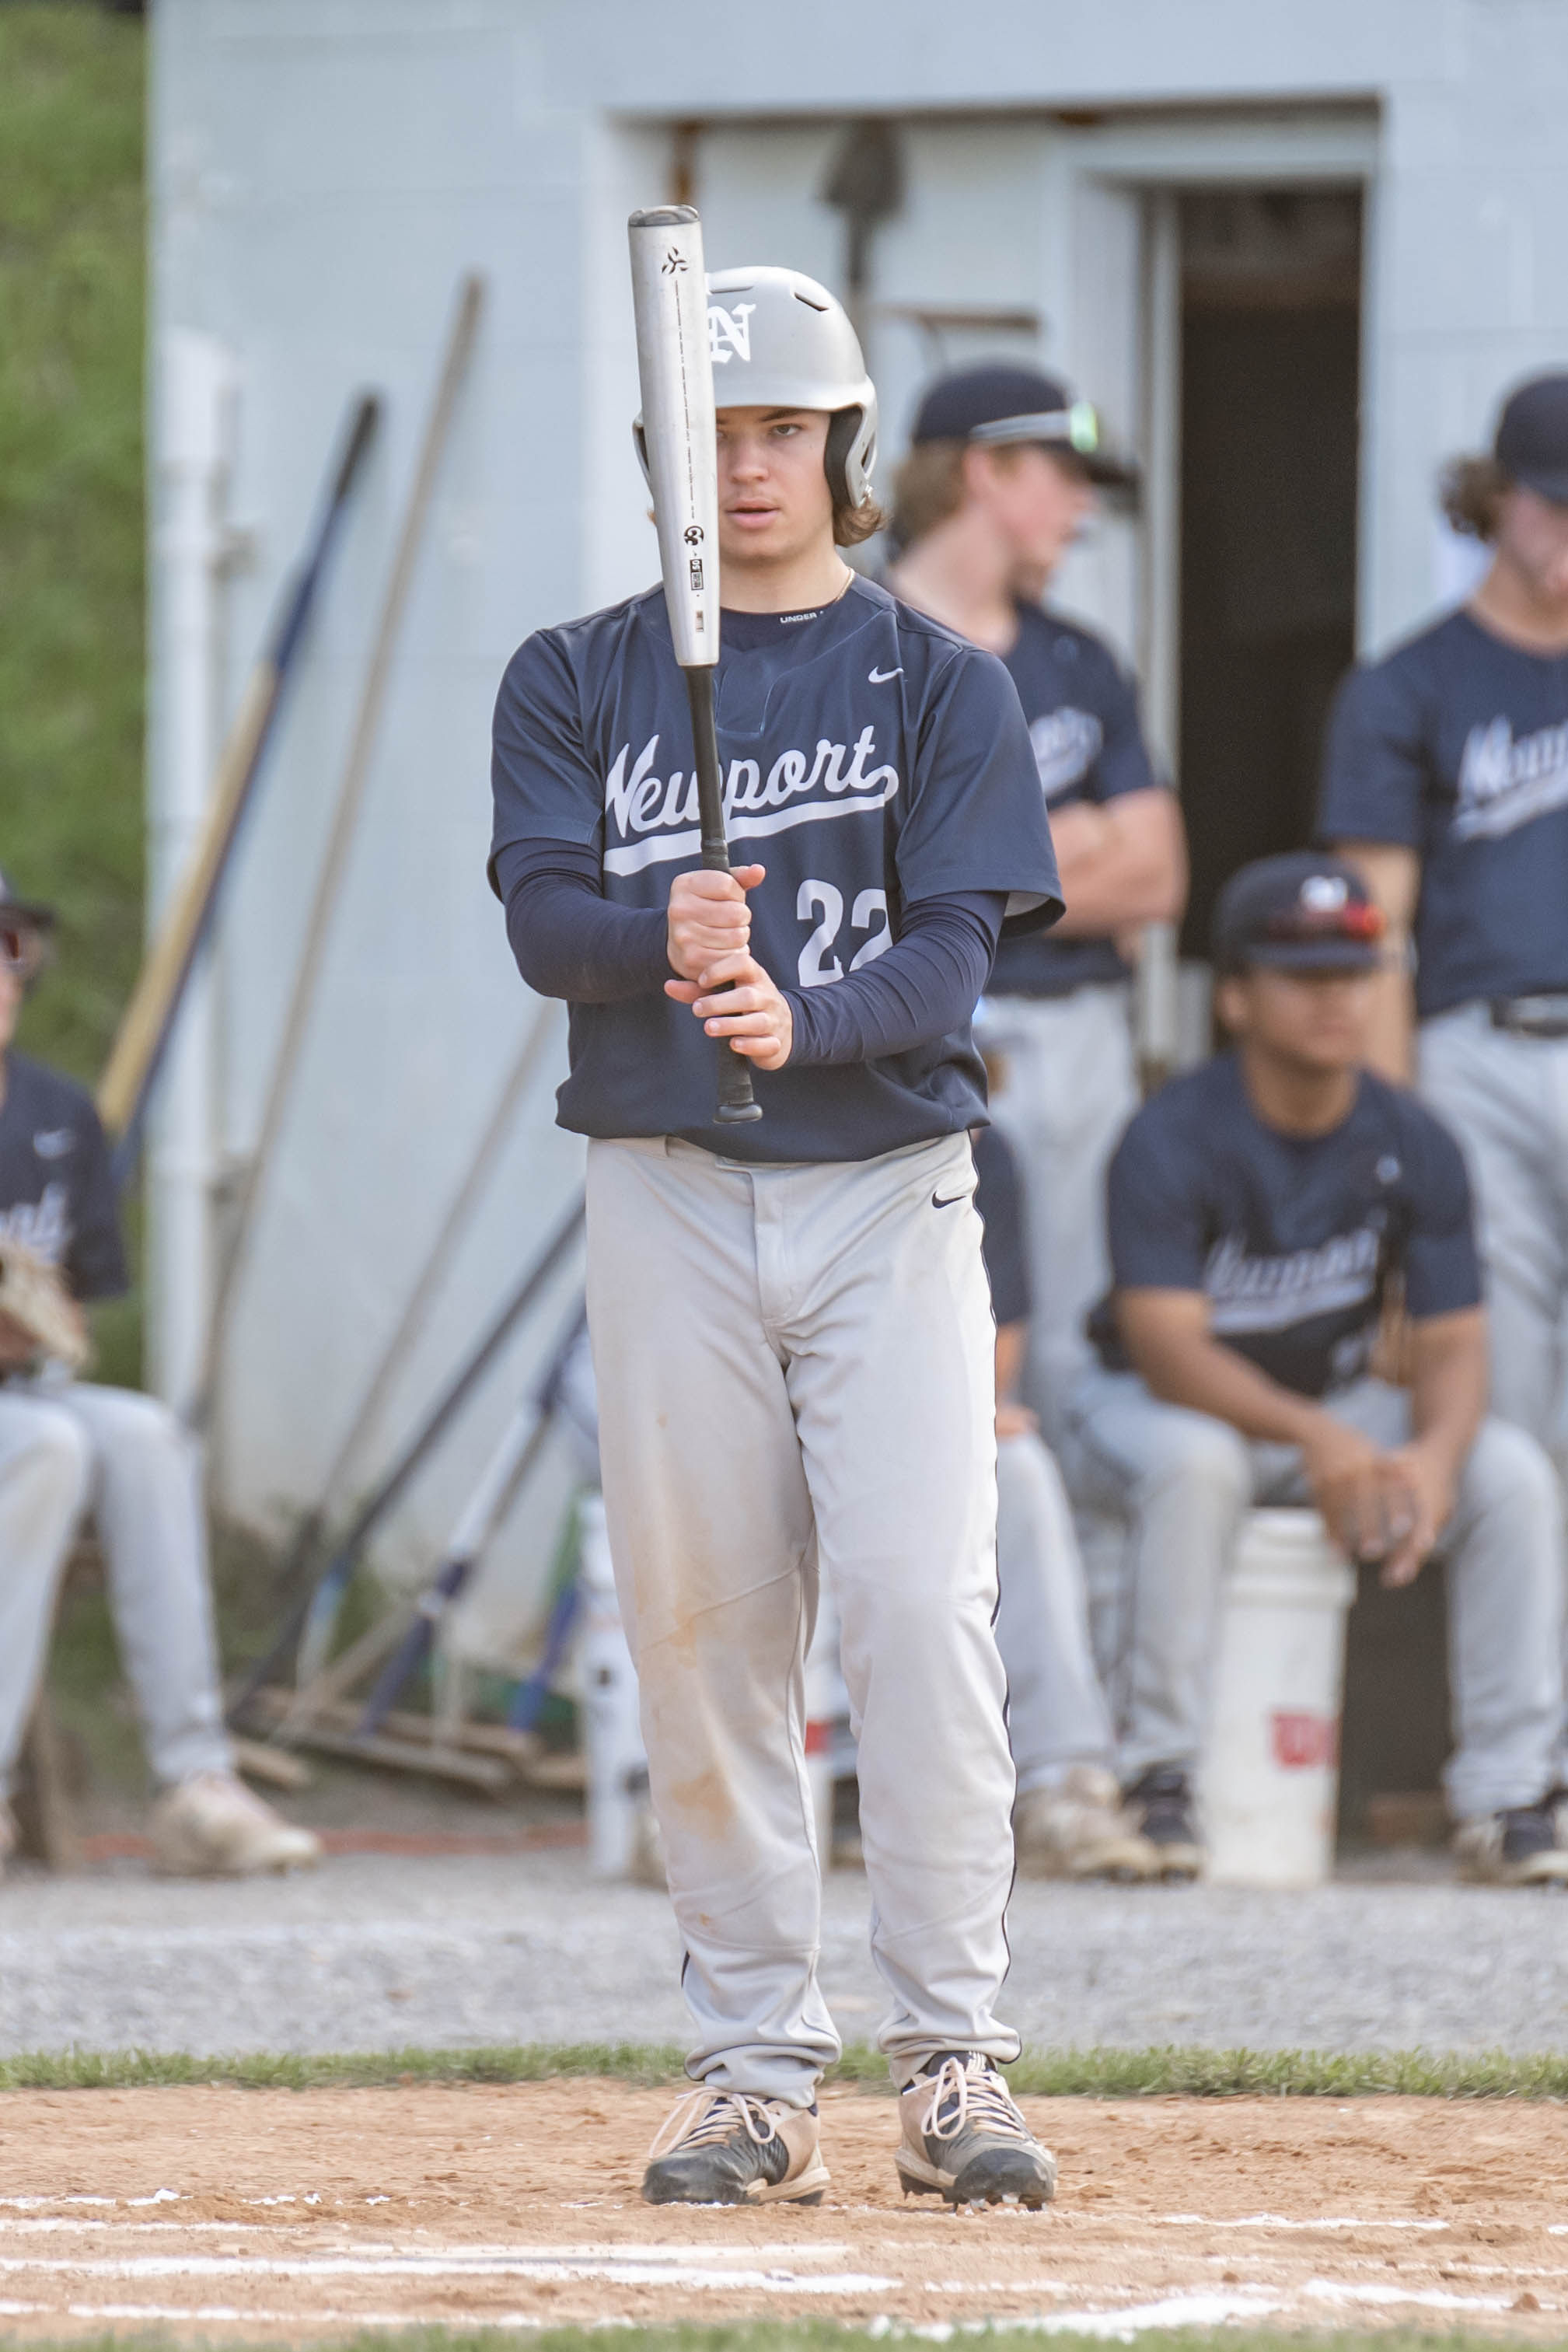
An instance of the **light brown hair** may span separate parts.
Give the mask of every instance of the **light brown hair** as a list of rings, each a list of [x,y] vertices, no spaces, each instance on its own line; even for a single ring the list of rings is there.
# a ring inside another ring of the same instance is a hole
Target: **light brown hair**
[[[1509,478],[1491,457],[1463,457],[1453,459],[1443,469],[1439,482],[1439,497],[1443,513],[1455,531],[1490,543],[1495,538],[1500,500],[1512,486]]]
[[[857,545],[868,540],[884,527],[885,516],[883,508],[874,498],[869,497],[857,507],[834,501],[832,517],[833,537],[836,546],[846,547]]]
[[[908,453],[895,477],[891,533],[899,549],[907,549],[960,509],[965,496],[964,460],[968,447],[983,445],[993,463],[1003,471],[1011,468],[1032,444],[973,445],[956,438],[940,438],[916,444]]]

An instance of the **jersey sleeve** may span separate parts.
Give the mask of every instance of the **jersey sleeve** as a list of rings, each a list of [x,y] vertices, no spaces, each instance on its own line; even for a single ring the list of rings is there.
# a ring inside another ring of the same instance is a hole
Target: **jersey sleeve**
[[[1422,838],[1422,809],[1426,773],[1422,716],[1411,682],[1390,662],[1354,669],[1339,687],[1326,735],[1317,829],[1324,843],[1360,841],[1418,847]]]
[[[977,649],[960,648],[936,673],[919,728],[908,812],[896,849],[897,879],[907,900],[982,890],[1006,892],[1009,933],[1028,916],[1030,929],[1047,929],[1062,912],[1061,887],[1034,755],[1016,688],[1000,660]]]
[[[1144,736],[1135,684],[1106,651],[1101,711],[1103,740],[1091,773],[1092,798],[1102,803],[1132,793],[1158,788],[1165,781],[1155,771]]]
[[[517,842],[547,840],[586,845],[598,842],[602,818],[602,792],[584,740],[580,698],[570,657],[557,632],[539,632],[526,641],[507,667],[497,696],[493,722],[492,780],[494,819],[488,875],[497,892],[496,856]]]
[[[993,1126],[977,1130],[972,1140],[977,1177],[975,1204],[983,1223],[982,1255],[990,1286],[996,1323],[1001,1328],[1028,1321],[1033,1309],[1025,1232],[1025,1211],[1021,1182],[1016,1158],[1005,1137]]]
[[[1112,1161],[1108,1181],[1108,1234],[1114,1287],[1203,1291],[1207,1251],[1206,1223],[1197,1168],[1163,1115],[1157,1098],[1134,1117]]]
[[[1419,1130],[1409,1154],[1414,1198],[1404,1265],[1406,1309],[1415,1321],[1463,1311],[1481,1304],[1483,1286],[1475,1236],[1471,1195],[1462,1153],[1451,1132],[1437,1118],[1424,1109],[1419,1112]]]
[[[84,1102],[78,1113],[78,1157],[73,1173],[72,1234],[63,1270],[75,1297],[88,1301],[120,1295],[130,1286],[109,1151],[102,1129],[90,1104]]]

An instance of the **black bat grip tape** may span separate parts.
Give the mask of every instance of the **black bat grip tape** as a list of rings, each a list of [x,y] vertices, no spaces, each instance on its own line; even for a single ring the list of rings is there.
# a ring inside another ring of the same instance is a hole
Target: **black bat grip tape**
[[[694,760],[697,782],[702,865],[708,869],[728,871],[730,865],[724,831],[722,780],[718,755],[714,696],[714,675],[711,668],[694,667],[685,671],[693,721]],[[728,1039],[717,1040],[716,1125],[751,1123],[763,1116],[761,1106],[755,1100],[750,1066],[745,1057],[737,1054]]]

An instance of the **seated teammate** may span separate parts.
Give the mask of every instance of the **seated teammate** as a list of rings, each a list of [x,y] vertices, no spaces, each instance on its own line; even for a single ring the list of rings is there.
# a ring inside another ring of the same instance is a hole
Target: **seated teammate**
[[[43,1360],[32,1334],[0,1312],[0,1868],[15,1840],[5,1798],[43,1670],[59,1575],[79,1522],[89,1508],[104,1550],[110,1605],[153,1771],[162,1789],[150,1826],[162,1868],[183,1874],[246,1873],[315,1863],[320,1847],[312,1833],[287,1824],[235,1778],[222,1717],[195,1447],[171,1412],[149,1396],[72,1381],[62,1366]],[[120,1293],[128,1282],[104,1139],[89,1097],[69,1079],[8,1050],[26,987],[45,963],[53,912],[16,898],[0,876],[0,1243],[18,1243],[60,1276],[68,1314],[80,1318],[79,1304]]]
[[[1108,1217],[1115,1292],[1094,1319],[1103,1366],[1085,1375],[1072,1401],[1076,1475],[1108,1487],[1134,1519],[1133,1634],[1123,1768],[1128,1800],[1172,1877],[1195,1875],[1203,1860],[1190,1784],[1207,1729],[1220,1591],[1246,1510],[1254,1504],[1315,1504],[1349,1559],[1380,1564],[1385,1583],[1405,1585],[1435,1556],[1447,1570],[1455,1743],[1445,1778],[1461,1871],[1500,1885],[1568,1881],[1549,1801],[1562,1701],[1563,1560],[1555,1480],[1541,1446],[1521,1430],[1486,1419],[1487,1332],[1467,1181],[1457,1143],[1426,1108],[1364,1067],[1381,957],[1382,918],[1351,866],[1303,852],[1258,862],[1231,878],[1216,909],[1214,951],[1219,1012],[1236,1048],[1167,1085],[1134,1119],[1111,1167]],[[1408,1391],[1374,1376],[1371,1361],[1385,1304],[1398,1283],[1408,1318]]]
[[[1034,1876],[1137,1880],[1158,1874],[1160,1858],[1124,1811],[1116,1778],[1113,1731],[1091,1650],[1082,1559],[1060,1471],[1018,1389],[1027,1352],[1031,1302],[1023,1192],[1016,1159],[999,1127],[972,1133],[977,1176],[976,1203],[985,1225],[982,1247],[997,1325],[998,1555],[1000,1598],[996,1631],[1009,1686],[1009,1737],[1018,1780],[1014,1829],[1019,1868]]]

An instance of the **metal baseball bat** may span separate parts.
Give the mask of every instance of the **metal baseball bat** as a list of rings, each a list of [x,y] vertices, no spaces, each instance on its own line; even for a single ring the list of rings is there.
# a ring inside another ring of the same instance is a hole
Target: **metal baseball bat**
[[[642,407],[641,430],[652,488],[664,587],[675,656],[685,677],[692,722],[702,866],[729,871],[714,698],[714,667],[718,659],[720,618],[716,406],[707,335],[706,287],[700,220],[694,206],[674,205],[632,213],[628,225]],[[717,1124],[747,1123],[760,1117],[747,1062],[723,1038],[718,1043]]]
[[[371,1692],[356,1731],[359,1737],[375,1736],[405,1685],[423,1663],[433,1646],[439,1625],[470,1581],[540,1456],[549,1435],[563,1370],[584,1323],[585,1307],[580,1300],[552,1351],[544,1375],[510,1419],[454,1528],[444,1556],[415,1602],[413,1621]]]
[[[174,1032],[190,982],[213,922],[241,824],[252,799],[326,567],[353,488],[377,429],[382,405],[373,394],[357,395],[301,562],[286,587],[220,755],[201,830],[146,956],[99,1085],[97,1101],[103,1125],[117,1138],[111,1164],[117,1184],[124,1184],[134,1164],[145,1114]]]
[[[262,1658],[252,1666],[235,1688],[227,1711],[236,1723],[256,1694],[274,1675],[308,1629],[313,1613],[336,1612],[365,1540],[398,1501],[440,1438],[468,1400],[572,1243],[584,1216],[584,1201],[579,1194],[474,1350],[431,1410],[423,1424],[361,1509],[318,1581],[294,1603]]]

